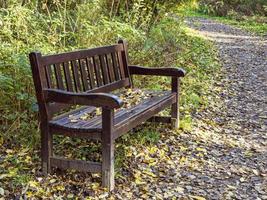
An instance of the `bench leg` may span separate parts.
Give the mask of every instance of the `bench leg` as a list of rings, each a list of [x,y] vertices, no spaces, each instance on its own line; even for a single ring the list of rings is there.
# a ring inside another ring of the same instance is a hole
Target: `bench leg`
[[[178,129],[179,127],[179,93],[180,83],[179,78],[173,77],[172,78],[172,92],[176,92],[177,94],[176,98],[176,102],[172,104],[171,109],[171,123],[173,128]]]
[[[50,159],[50,158],[52,154],[52,135],[48,128],[46,124],[41,125],[41,151],[42,167],[42,171],[44,175],[46,175],[51,172]]]
[[[113,131],[114,111],[115,110],[111,110],[103,108],[102,111],[102,125],[103,129],[102,136],[102,187],[107,187],[109,191],[113,191],[115,183],[114,178],[114,146]]]

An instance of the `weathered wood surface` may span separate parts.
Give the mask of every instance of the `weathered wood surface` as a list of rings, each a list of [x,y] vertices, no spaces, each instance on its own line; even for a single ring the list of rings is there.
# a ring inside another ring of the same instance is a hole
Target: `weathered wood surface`
[[[178,127],[179,121],[179,77],[183,77],[185,73],[182,69],[174,68],[147,68],[128,65],[128,58],[127,45],[123,40],[119,40],[118,44],[102,47],[52,55],[43,56],[39,53],[30,53],[30,59],[40,115],[42,169],[45,174],[50,172],[51,166],[66,169],[70,168],[82,171],[98,172],[102,172],[102,185],[110,190],[114,189],[114,147],[115,139],[119,137],[123,134],[147,120],[152,122],[173,123],[175,127]],[[52,156],[52,144],[53,134],[58,134],[73,137],[90,138],[102,141],[102,163],[98,163],[75,160],[63,159]],[[119,97],[110,93],[116,90],[133,86],[132,79],[132,75],[145,75],[168,76],[172,77],[171,91],[157,93],[135,106],[122,108],[123,102]],[[168,106],[171,106],[171,117],[154,116]],[[86,115],[91,115],[96,111],[96,107],[102,108],[102,115],[92,115],[91,119],[86,119],[81,116]],[[57,115],[65,109],[69,109],[74,105],[86,105],[77,109]]]
[[[145,113],[152,112],[157,106],[162,111],[162,102],[171,102],[175,101],[175,95],[170,92],[159,92],[157,93],[153,93],[153,97],[145,100],[136,106],[125,109],[118,110],[115,114],[114,119],[114,125],[116,130],[123,126],[125,124],[126,127],[131,127],[130,123],[132,123],[132,121],[136,121],[136,117],[142,117],[141,120],[145,121],[147,119],[143,119],[143,117],[150,119],[151,115]],[[74,111],[61,116],[57,117],[49,122],[49,126],[52,128],[57,128],[57,130],[62,129],[68,132],[86,132],[90,133],[94,132],[99,132],[102,128],[102,120],[101,116],[96,116],[90,119],[82,119],[82,116],[87,115],[91,113],[95,110],[94,107],[85,107],[84,110],[80,109],[76,112]],[[87,137],[90,137],[89,133]]]

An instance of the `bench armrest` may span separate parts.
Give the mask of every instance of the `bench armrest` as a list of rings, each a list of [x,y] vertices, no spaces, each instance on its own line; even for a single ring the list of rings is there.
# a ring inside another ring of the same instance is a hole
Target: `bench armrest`
[[[118,108],[122,106],[123,105],[123,101],[118,97],[112,94],[106,93],[77,93],[71,92],[55,89],[46,89],[42,90],[44,91],[45,98],[47,102],[55,102],[68,104],[79,105],[86,105],[98,107],[113,108]]]
[[[130,65],[129,68],[130,74],[143,75],[147,75],[164,76],[180,77],[184,77],[185,75],[185,71],[183,69],[179,68],[173,68],[169,67],[165,68],[152,68],[137,66]]]

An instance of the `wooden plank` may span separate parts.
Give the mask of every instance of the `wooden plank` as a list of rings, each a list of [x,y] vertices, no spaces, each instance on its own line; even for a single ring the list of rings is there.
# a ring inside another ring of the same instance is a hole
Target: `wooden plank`
[[[179,129],[179,78],[175,77],[172,77],[172,82],[171,84],[172,92],[176,94],[176,101],[172,104],[171,109],[171,116],[173,120],[172,119],[172,124],[173,128],[177,129],[178,127]]]
[[[54,77],[51,75],[53,75],[50,64],[49,66],[45,66],[45,71],[47,82],[48,89],[49,88],[54,88],[54,85],[52,77]]]
[[[92,113],[92,111],[90,109],[89,112],[87,112],[79,113],[78,115],[74,115],[71,119],[67,116],[61,119],[59,119],[51,121],[49,122],[54,126],[56,126],[60,128],[60,127],[64,129],[75,129],[78,131],[85,132],[89,129],[93,129],[94,131],[98,132],[98,128],[96,128],[96,129],[90,126],[86,125],[87,124],[91,123],[98,117],[94,117],[88,120],[86,119],[84,120],[79,118],[86,113]],[[74,122],[72,121],[73,119],[74,121]],[[91,132],[93,131],[88,131]]]
[[[60,89],[64,90],[64,85],[62,75],[61,65],[59,64],[55,64],[54,66],[55,70],[56,80],[58,89]]]
[[[67,91],[71,91],[71,92],[75,91],[73,89],[72,79],[71,76],[70,67],[68,62],[64,62],[66,63],[63,63],[64,76],[65,76]]]
[[[119,137],[123,134],[140,124],[150,118],[157,113],[161,111],[172,104],[174,101],[173,97],[168,99],[165,99],[165,100],[152,107],[141,114],[137,115],[131,116],[131,118],[126,121],[123,121],[118,124],[116,124],[114,134],[114,138],[118,138]]]
[[[114,45],[106,46],[89,49],[87,49],[76,51],[63,53],[51,55],[47,55],[42,57],[42,64],[45,65],[51,65],[57,63],[61,63],[72,60],[76,60],[88,57],[92,57],[96,55],[100,55],[107,54],[113,52],[122,51],[123,47],[121,44],[116,44]]]
[[[128,50],[126,41],[125,41],[121,39],[118,42],[118,43],[123,45],[123,51],[121,51],[121,55],[122,63],[124,70],[125,77],[130,77],[130,75],[128,65]],[[131,78],[130,81],[131,83]]]
[[[103,130],[101,137],[102,141],[102,185],[103,187],[107,187],[109,191],[113,190],[115,185],[114,172],[114,151],[115,147],[114,144],[115,142],[113,137],[114,117],[114,109],[107,109],[103,108],[102,114]]]
[[[85,105],[97,107],[116,108],[120,108],[123,104],[122,100],[118,97],[114,95],[108,93],[102,94],[104,93],[73,93],[71,92],[54,89],[44,89],[44,95],[47,103],[48,102],[55,102],[68,104],[75,105]]]
[[[42,171],[45,175],[46,174],[50,172],[50,157],[52,153],[52,135],[50,131],[47,123],[50,118],[50,115],[43,95],[42,92],[43,89],[48,87],[45,75],[45,71],[44,66],[46,66],[42,64],[42,57],[41,53],[32,52],[29,56],[30,60],[33,78],[39,109],[40,117],[41,140],[41,153],[42,167]]]
[[[118,62],[120,75],[121,79],[125,78],[124,68],[122,59],[121,54],[121,52],[118,52],[116,53]]]
[[[109,92],[113,91],[117,89],[123,88],[129,86],[129,78],[128,78],[118,81],[102,86],[89,91],[88,92],[88,93],[105,92]]]
[[[180,77],[184,77],[185,75],[185,71],[183,69],[179,68],[168,67],[160,68],[145,67],[137,66],[130,65],[129,68],[131,76],[132,75],[146,75],[163,76]]]
[[[104,55],[100,55],[99,57],[100,63],[102,74],[103,80],[105,85],[109,83],[109,79],[107,66],[104,58]]]
[[[116,80],[120,80],[120,76],[118,63],[116,58],[117,56],[116,57],[115,52],[112,52],[111,55],[112,59],[112,63],[114,71],[115,77]]]
[[[94,56],[93,58],[93,62],[95,74],[97,85],[99,87],[103,85],[103,81],[101,76],[100,67],[98,60],[98,58],[97,60]]]
[[[91,89],[94,89],[96,86],[96,81],[94,75],[94,66],[93,66],[91,58],[87,58],[86,60],[87,68],[88,73],[90,82]]]
[[[70,137],[87,138],[85,139],[101,140],[101,137],[102,129],[91,129],[87,128],[85,129],[71,128],[65,127],[61,127],[54,125],[49,125],[50,130],[55,134],[53,135],[62,135]]]
[[[148,121],[154,123],[171,123],[171,117],[167,116],[154,116],[150,118],[146,121]]]
[[[130,118],[140,115],[147,110],[163,101],[174,97],[170,92],[164,92],[159,94],[160,95],[165,94],[162,96],[155,96],[149,99],[147,99],[142,102],[136,106],[126,109],[122,109],[115,113],[115,117],[114,122],[116,127],[118,124],[122,124],[130,120]],[[89,121],[82,126],[85,127],[98,128],[101,129],[102,127],[102,125],[101,116],[99,116],[94,119]]]
[[[129,119],[139,115],[147,110],[148,110],[160,104],[160,102],[170,99],[173,99],[174,95],[170,93],[163,96],[157,96],[150,99],[144,103],[140,103],[138,106],[134,107],[126,113],[123,115],[119,117],[115,117],[115,122],[116,126],[120,126],[120,124],[123,124],[129,120]],[[150,116],[151,117],[154,115]]]
[[[62,158],[56,157],[52,157],[50,158],[51,166],[56,167],[63,169],[74,169],[79,171],[88,172],[101,172],[101,163],[95,162],[86,161],[80,160],[73,160]]]
[[[53,116],[53,115],[63,110],[63,109],[67,109],[71,107],[71,105],[67,104],[60,103],[50,102],[52,103],[48,103],[47,106],[48,109],[51,116],[52,118]]]
[[[114,73],[114,69],[112,64],[111,59],[107,54],[105,57],[105,59],[107,64],[107,68],[109,73],[109,79],[111,83],[115,81],[116,81]]]
[[[115,90],[121,88],[129,86],[129,78],[122,80],[106,85],[100,87],[87,91],[88,93],[105,92],[107,93]],[[63,109],[69,108],[71,105],[60,103],[49,103],[48,106],[50,113],[51,111],[51,115],[52,115],[62,110]]]
[[[74,82],[75,89],[77,92],[82,91],[81,87],[80,78],[79,71],[79,67],[76,60],[72,60],[74,61],[71,61],[72,70],[73,74]]]
[[[90,79],[88,80],[86,79],[90,76],[87,75],[86,68],[86,60],[79,60],[79,63],[81,71],[82,83],[83,87],[83,91],[85,91],[89,90],[89,89],[90,83],[89,85]]]
[[[91,106],[83,106],[79,108],[74,110],[69,111],[54,117],[53,118],[50,122],[53,122],[61,125],[65,125],[64,124],[63,122],[67,120],[71,114],[72,118],[73,119],[77,119],[84,115],[84,114],[88,114],[94,112],[96,108]]]

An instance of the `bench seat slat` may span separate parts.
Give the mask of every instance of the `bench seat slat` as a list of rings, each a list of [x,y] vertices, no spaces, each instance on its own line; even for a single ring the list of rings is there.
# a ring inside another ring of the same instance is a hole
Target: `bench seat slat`
[[[115,132],[116,139],[121,133],[129,130],[135,126],[141,123],[140,121],[144,121],[150,118],[155,114],[161,111],[163,107],[171,105],[175,100],[175,93],[167,92],[160,92],[156,94],[154,93],[151,98],[145,100],[141,103],[136,106],[124,109],[119,109],[115,114],[114,123],[116,131]],[[51,128],[60,132],[59,134],[66,132],[70,137],[73,132],[77,137],[80,133],[85,134],[80,137],[86,137],[86,133],[88,133],[88,138],[100,139],[101,135],[102,127],[102,120],[101,115],[91,118],[93,119],[85,120],[81,119],[80,117],[87,113],[92,112],[92,107],[88,107],[73,113],[71,118],[69,118],[69,113],[65,115],[64,114],[50,121],[49,124]],[[75,122],[71,122],[74,118]],[[96,135],[99,134],[99,136]]]

